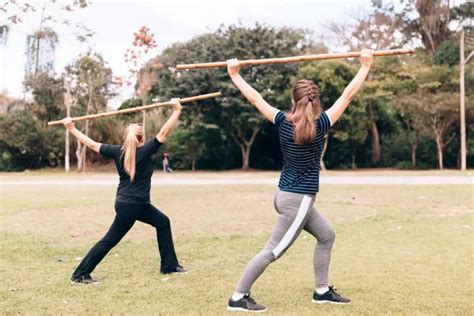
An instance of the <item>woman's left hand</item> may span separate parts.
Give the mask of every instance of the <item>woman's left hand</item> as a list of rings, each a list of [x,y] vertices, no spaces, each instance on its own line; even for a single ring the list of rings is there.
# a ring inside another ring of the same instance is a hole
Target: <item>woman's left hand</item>
[[[74,123],[70,117],[67,117],[62,120],[62,121],[65,127],[70,130],[71,129],[73,129],[75,127]]]
[[[361,52],[360,61],[361,65],[370,68],[373,62],[373,50],[369,49],[363,49]]]
[[[230,76],[231,76],[235,75],[239,73],[241,67],[239,62],[236,58],[227,60],[227,69]]]
[[[178,112],[180,112],[182,108],[182,105],[180,103],[180,99],[178,98],[174,98],[170,100],[170,104],[173,110],[173,111]]]

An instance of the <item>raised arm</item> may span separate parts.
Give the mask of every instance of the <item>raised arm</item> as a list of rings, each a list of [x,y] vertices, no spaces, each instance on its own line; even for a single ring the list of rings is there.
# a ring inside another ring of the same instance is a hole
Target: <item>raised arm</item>
[[[172,114],[156,136],[156,137],[160,143],[164,143],[168,138],[171,134],[174,129],[177,125],[179,117],[182,107],[180,103],[178,98],[175,98],[170,100],[171,106],[173,110]]]
[[[100,148],[101,144],[95,141],[77,129],[76,128],[73,121],[72,121],[70,117],[66,117],[68,118],[63,119],[63,123],[68,130],[82,143],[94,151],[98,153]]]
[[[268,120],[273,122],[275,115],[279,110],[272,106],[267,102],[263,98],[258,91],[254,89],[239,75],[240,65],[237,59],[231,59],[227,61],[227,66],[228,72],[232,80],[237,87],[249,102],[257,108]]]
[[[338,120],[345,110],[351,101],[362,86],[367,76],[372,64],[373,60],[373,50],[362,50],[360,60],[361,66],[357,74],[345,89],[341,96],[337,100],[332,107],[329,108],[326,112],[330,118],[333,125],[337,120]]]

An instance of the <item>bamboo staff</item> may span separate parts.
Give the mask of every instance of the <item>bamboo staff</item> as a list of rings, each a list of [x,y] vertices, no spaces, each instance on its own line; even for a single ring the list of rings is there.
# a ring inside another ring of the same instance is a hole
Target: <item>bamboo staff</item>
[[[119,114],[129,113],[142,111],[170,105],[170,101],[165,101],[167,102],[156,103],[144,106],[135,107],[121,110],[100,113],[96,114],[88,115],[72,118],[73,123],[74,122],[83,120],[87,120],[112,116]],[[179,99],[181,103],[186,103],[201,100],[218,97],[222,95],[221,92],[217,92]],[[58,120],[56,121],[52,121],[48,122],[47,126],[53,125],[62,124],[62,120]]]
[[[338,53],[307,55],[278,58],[256,59],[243,60],[239,60],[240,65],[244,66],[249,65],[271,64],[275,64],[293,62],[299,62],[321,60],[345,58],[360,57],[361,51],[356,52]],[[183,64],[176,65],[176,69],[180,70],[191,69],[200,69],[209,68],[226,67],[228,63],[224,62],[211,62],[209,63]],[[373,55],[377,57],[384,56],[388,56],[404,54],[413,54],[415,51],[412,49],[394,49],[392,50],[386,50],[374,51]]]

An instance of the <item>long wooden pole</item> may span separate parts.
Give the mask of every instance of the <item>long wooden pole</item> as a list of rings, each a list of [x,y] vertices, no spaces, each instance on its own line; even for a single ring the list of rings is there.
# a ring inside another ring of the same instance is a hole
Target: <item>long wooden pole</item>
[[[170,101],[165,101],[167,102],[156,103],[144,106],[135,107],[121,110],[100,113],[96,114],[88,115],[72,118],[73,122],[84,120],[89,120],[98,118],[102,118],[127,113],[138,112],[142,111],[170,105]],[[180,103],[187,103],[195,101],[213,98],[221,96],[221,92],[215,92],[213,93],[205,94],[192,97],[182,98],[180,99]],[[62,124],[62,120],[58,120],[56,121],[52,121],[48,122],[48,126]]]
[[[278,58],[257,59],[239,60],[240,65],[246,66],[249,65],[274,64],[282,63],[310,61],[345,58],[360,57],[361,51],[355,51],[357,52],[337,53],[308,55]],[[179,70],[192,69],[202,69],[209,68],[226,67],[226,61],[220,62],[201,63],[191,64],[180,64],[175,67]],[[374,51],[374,56],[380,57],[381,56],[388,56],[404,54],[412,54],[416,52],[412,49],[394,49],[392,50],[386,50]]]

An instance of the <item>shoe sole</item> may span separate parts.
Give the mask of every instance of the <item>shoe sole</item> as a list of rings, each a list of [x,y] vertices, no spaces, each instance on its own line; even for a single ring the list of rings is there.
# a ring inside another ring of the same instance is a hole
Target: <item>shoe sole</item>
[[[325,304],[342,305],[348,305],[352,303],[350,302],[337,302],[325,300],[316,300],[312,299],[312,302],[316,304]]]
[[[86,283],[82,282],[78,282],[70,281],[71,283],[71,285],[97,285],[101,282]]]
[[[259,313],[263,313],[267,311],[267,309],[261,310],[250,310],[239,307],[233,307],[227,306],[227,310],[233,312],[242,312]]]
[[[162,275],[182,275],[187,274],[191,271],[188,271],[184,272],[175,272],[165,273],[161,272]]]

